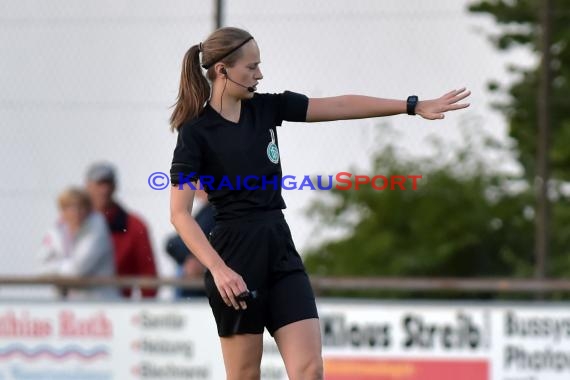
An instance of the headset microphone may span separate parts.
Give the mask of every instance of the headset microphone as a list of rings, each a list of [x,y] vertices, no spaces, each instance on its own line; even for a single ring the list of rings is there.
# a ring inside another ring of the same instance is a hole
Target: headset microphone
[[[226,69],[222,67],[221,72],[222,74],[226,75],[227,79],[236,84],[247,89],[248,91],[252,93],[255,92],[255,88],[251,86],[246,86],[231,79],[228,74]]]

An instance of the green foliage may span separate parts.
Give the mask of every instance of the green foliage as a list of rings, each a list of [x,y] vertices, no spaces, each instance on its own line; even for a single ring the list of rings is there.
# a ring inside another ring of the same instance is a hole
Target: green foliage
[[[319,226],[342,227],[348,232],[340,239],[326,242],[321,246],[308,252],[305,258],[307,269],[314,274],[334,276],[450,276],[454,277],[507,276],[527,277],[532,273],[532,219],[528,213],[533,196],[527,191],[514,191],[518,179],[486,171],[485,166],[478,156],[482,151],[479,145],[467,144],[464,148],[457,150],[452,159],[442,163],[442,152],[436,152],[433,156],[419,160],[406,159],[397,156],[393,147],[389,146],[375,155],[369,177],[379,174],[387,176],[396,175],[421,174],[422,178],[417,181],[417,190],[411,190],[411,180],[406,181],[406,190],[375,190],[370,186],[345,191],[334,189],[323,194],[308,211],[309,216],[320,220]],[[487,141],[485,150],[500,149],[492,147],[495,142]],[[440,146],[448,155],[450,149]]]
[[[570,143],[570,107],[568,107],[570,94],[570,2],[565,0],[552,0],[551,19],[552,44],[548,48],[552,55],[552,107],[550,111],[551,123],[551,149],[549,153],[551,168],[551,177],[557,186],[552,189],[551,250],[546,274],[555,277],[566,277],[570,275],[570,228],[570,203],[559,185],[570,178],[570,151],[567,147]],[[525,170],[525,176],[531,184],[536,171],[537,129],[537,115],[539,74],[540,66],[524,69],[513,65],[512,71],[519,74],[519,79],[510,85],[502,87],[492,80],[489,88],[511,95],[507,103],[497,106],[508,116],[510,136],[517,142],[517,156]],[[469,11],[491,15],[501,27],[501,34],[491,38],[497,48],[505,50],[517,46],[523,46],[539,54],[544,48],[540,42],[541,27],[539,19],[541,0],[503,0],[501,1],[481,1],[471,6]]]
[[[436,153],[422,160],[412,160],[397,156],[394,148],[389,146],[375,154],[369,175],[422,174],[417,191],[378,191],[366,186],[358,191],[328,191],[308,210],[308,215],[319,220],[320,229],[334,228],[344,230],[343,237],[326,241],[306,254],[305,261],[308,270],[314,274],[336,276],[427,276],[480,277],[499,276],[525,278],[532,276],[534,263],[534,178],[536,170],[538,88],[540,67],[540,0],[482,0],[470,6],[470,12],[491,15],[500,27],[500,34],[488,36],[498,50],[508,50],[516,47],[528,49],[537,56],[536,67],[523,67],[514,63],[508,69],[516,79],[508,84],[489,77],[489,91],[507,95],[507,101],[493,105],[505,114],[509,123],[509,134],[516,144],[513,152],[482,136],[454,152],[454,159],[442,162],[443,157],[449,157],[449,148],[439,145]],[[552,188],[551,248],[547,264],[547,276],[562,278],[570,276],[570,199],[561,188],[570,178],[570,102],[570,0],[552,0],[552,68],[551,149],[549,156],[551,164]],[[489,160],[482,157],[493,155],[493,151],[512,154],[520,162],[523,172],[519,179],[489,170]],[[469,297],[473,295],[452,293],[446,296]],[[380,296],[404,294],[384,292]],[[417,298],[424,294],[406,294]],[[554,293],[553,298],[563,297]]]
[[[553,84],[551,118],[552,148],[550,154],[552,177],[561,180],[570,180],[570,172],[567,170],[570,164],[570,150],[566,148],[570,142],[570,109],[567,104],[570,97],[570,48],[568,44],[570,40],[570,2],[566,0],[552,0],[552,44],[550,48],[552,59]],[[518,158],[525,169],[526,177],[530,180],[535,176],[537,131],[537,93],[539,77],[539,67],[525,68],[513,64],[510,70],[520,78],[510,85],[502,85],[496,79],[490,82],[489,89],[510,95],[508,102],[496,105],[508,116],[510,126],[509,131],[510,135],[518,144]],[[492,15],[501,28],[501,34],[489,37],[498,49],[507,50],[520,45],[536,53],[543,51],[540,42],[540,0],[496,0],[494,1],[480,1],[470,6],[470,12]]]

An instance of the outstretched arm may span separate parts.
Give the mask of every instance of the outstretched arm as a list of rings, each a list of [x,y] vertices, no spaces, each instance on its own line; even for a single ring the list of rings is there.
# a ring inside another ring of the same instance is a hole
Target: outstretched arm
[[[313,98],[309,99],[306,121],[312,122],[357,119],[377,117],[394,115],[406,113],[406,100],[384,99],[380,98],[356,95],[344,95],[342,96],[323,98]],[[458,103],[470,95],[470,91],[466,91],[465,87],[460,89],[451,91],[436,99],[419,101],[416,107],[416,114],[428,120],[443,119],[445,112],[456,110],[468,107],[469,103]]]

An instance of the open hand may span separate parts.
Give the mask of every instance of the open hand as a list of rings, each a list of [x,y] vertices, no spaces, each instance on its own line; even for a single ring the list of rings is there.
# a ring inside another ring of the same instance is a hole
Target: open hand
[[[439,98],[425,101],[419,101],[416,107],[416,113],[425,119],[431,120],[442,119],[445,117],[444,113],[448,111],[452,111],[465,108],[469,106],[469,103],[457,103],[469,96],[472,93],[464,88],[457,90],[452,90]]]

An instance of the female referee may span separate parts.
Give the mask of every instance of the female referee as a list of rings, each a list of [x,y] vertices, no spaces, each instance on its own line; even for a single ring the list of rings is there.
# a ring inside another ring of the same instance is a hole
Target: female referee
[[[430,120],[443,118],[445,112],[465,108],[469,104],[458,104],[470,94],[464,89],[452,91],[437,99],[420,101],[413,95],[404,101],[352,95],[324,98],[309,98],[304,95],[288,91],[278,94],[257,94],[256,87],[263,76],[260,69],[260,52],[256,42],[248,32],[237,28],[225,27],[215,31],[202,43],[192,46],[184,56],[178,99],[171,117],[171,126],[179,132],[171,168],[171,222],[187,246],[206,267],[205,285],[220,337],[227,379],[236,380],[259,379],[264,327],[273,336],[284,361],[289,378],[295,380],[322,379],[321,337],[315,299],[301,259],[293,243],[290,231],[281,210],[285,208],[280,187],[282,175],[276,129],[283,121],[312,122],[379,117],[405,113],[416,114]],[[215,226],[208,239],[191,215],[196,180],[209,175],[214,181],[205,185],[209,200],[217,211]]]

